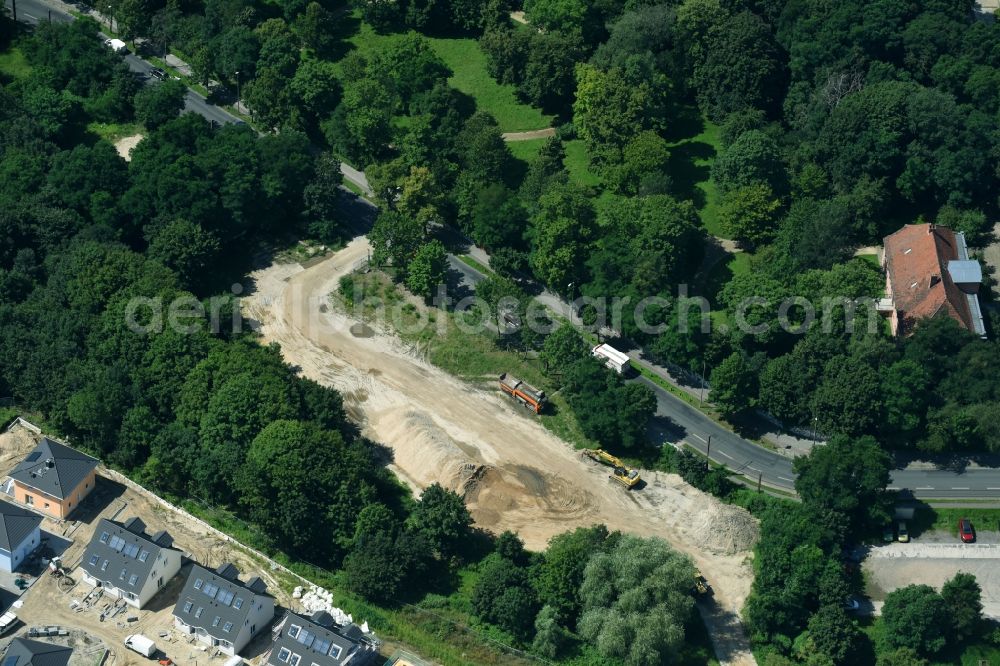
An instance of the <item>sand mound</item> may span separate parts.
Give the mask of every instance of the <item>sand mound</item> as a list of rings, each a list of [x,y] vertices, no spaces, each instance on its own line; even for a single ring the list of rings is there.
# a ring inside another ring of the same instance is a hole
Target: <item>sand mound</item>
[[[757,521],[750,513],[741,507],[722,504],[711,504],[699,515],[695,522],[694,535],[702,547],[716,553],[731,554],[751,549],[759,537],[759,530]]]

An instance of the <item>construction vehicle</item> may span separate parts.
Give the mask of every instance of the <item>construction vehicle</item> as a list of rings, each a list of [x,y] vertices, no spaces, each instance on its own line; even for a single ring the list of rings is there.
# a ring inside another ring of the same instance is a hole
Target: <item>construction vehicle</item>
[[[694,584],[693,588],[697,595],[701,595],[703,596],[710,595],[712,591],[711,587],[705,577],[698,572],[694,577]]]
[[[544,392],[529,385],[523,381],[506,373],[500,375],[499,382],[501,390],[512,397],[524,406],[531,409],[536,413],[540,413],[542,410],[546,401],[546,397]]]
[[[592,450],[586,448],[583,452],[586,456],[599,463],[612,467],[613,471],[609,478],[621,484],[627,489],[633,489],[641,482],[641,478],[636,470],[627,466],[617,457],[601,449]]]

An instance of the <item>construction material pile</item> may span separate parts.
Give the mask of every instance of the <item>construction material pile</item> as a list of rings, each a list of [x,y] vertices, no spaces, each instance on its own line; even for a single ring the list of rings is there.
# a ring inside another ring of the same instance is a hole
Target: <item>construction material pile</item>
[[[757,521],[747,510],[737,506],[716,503],[708,507],[695,518],[693,527],[695,537],[703,548],[716,553],[732,554],[752,549],[759,536],[759,529]]]
[[[333,605],[332,593],[315,585],[310,585],[308,592],[301,586],[297,586],[293,592],[293,598],[298,599],[304,610],[310,615],[317,611],[324,611],[330,614],[338,625],[345,626],[354,623],[351,615]],[[361,631],[366,634],[371,633],[367,622],[363,622],[360,626]]]

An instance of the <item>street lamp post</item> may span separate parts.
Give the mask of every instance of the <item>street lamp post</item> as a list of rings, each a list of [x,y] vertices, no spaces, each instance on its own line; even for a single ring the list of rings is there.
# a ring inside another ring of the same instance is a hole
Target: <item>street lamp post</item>
[[[109,29],[114,33],[113,20],[113,14],[112,5],[108,3],[107,7],[109,20]]]
[[[236,100],[237,109],[239,109],[241,95],[240,90],[240,71],[237,70],[235,73],[236,78],[237,92],[237,102]]]

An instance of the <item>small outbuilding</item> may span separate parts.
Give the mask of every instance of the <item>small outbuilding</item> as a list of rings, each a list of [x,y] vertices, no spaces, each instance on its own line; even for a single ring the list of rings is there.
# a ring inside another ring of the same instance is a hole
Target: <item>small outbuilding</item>
[[[0,500],[0,570],[7,572],[13,572],[21,565],[28,555],[40,546],[40,526],[42,519],[39,515],[6,501]]]

